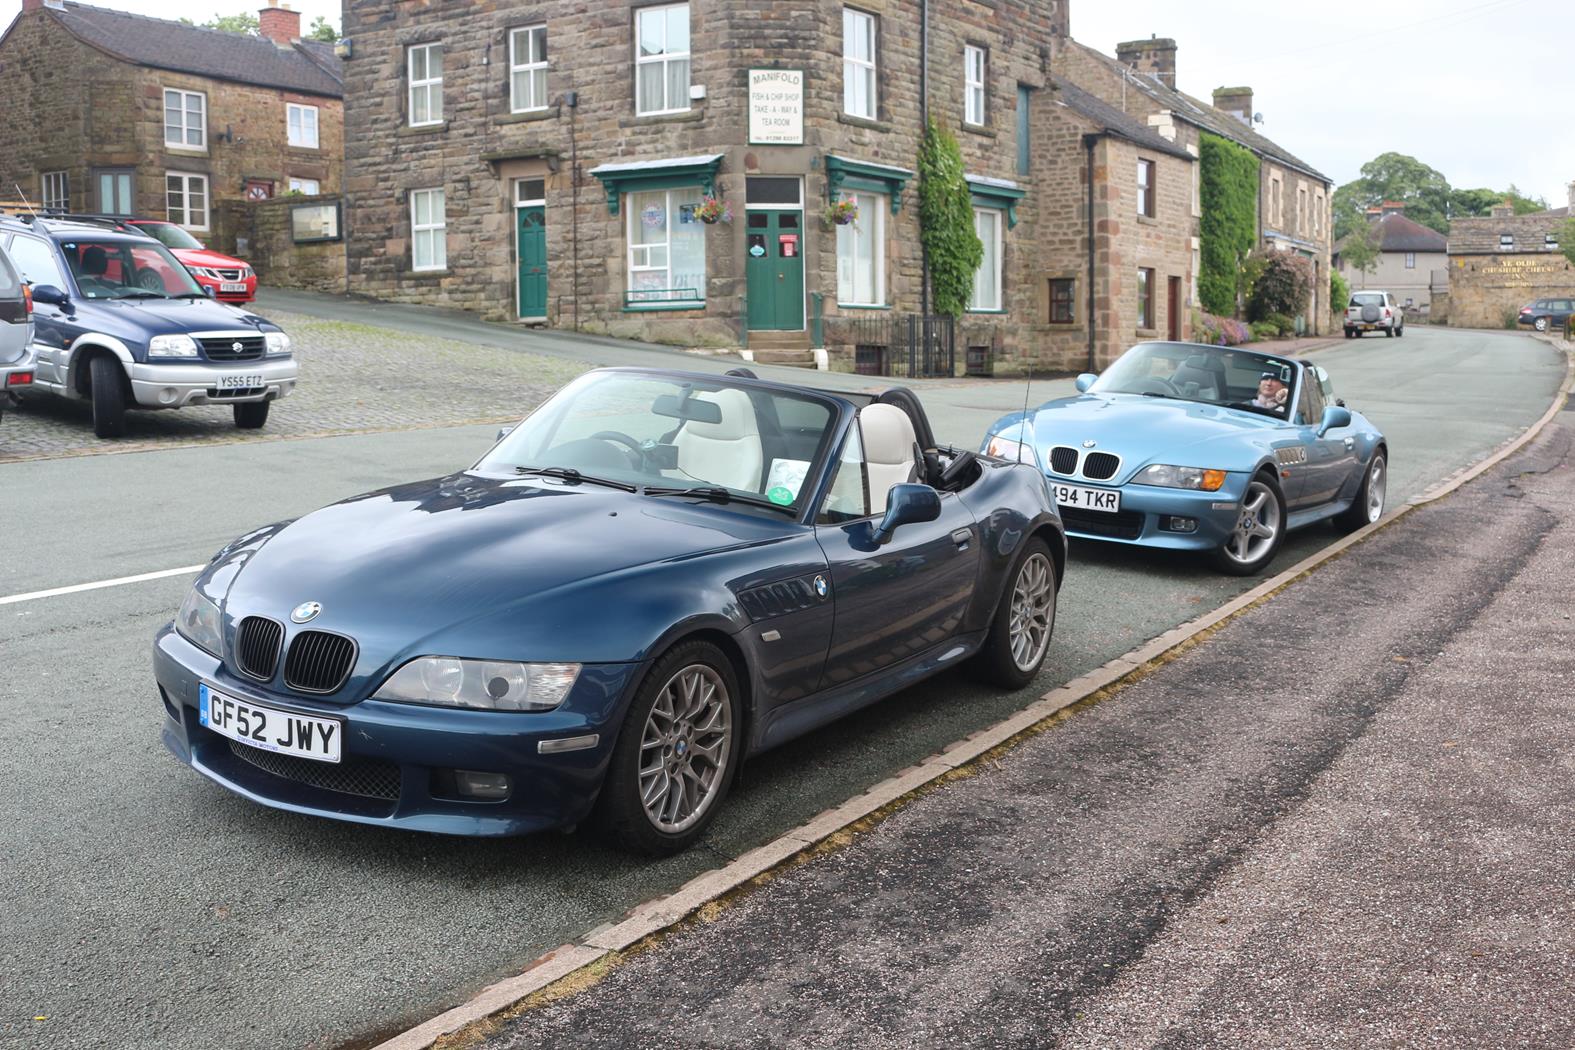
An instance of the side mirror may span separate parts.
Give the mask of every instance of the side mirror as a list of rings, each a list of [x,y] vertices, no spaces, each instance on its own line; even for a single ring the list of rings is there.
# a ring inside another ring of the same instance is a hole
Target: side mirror
[[[1350,426],[1353,419],[1348,408],[1332,405],[1325,408],[1317,433],[1318,437],[1323,437],[1328,430]]]
[[[939,518],[941,510],[940,495],[933,487],[921,484],[904,483],[895,485],[889,490],[885,515],[876,529],[873,537],[876,544],[883,545],[890,541],[897,528],[904,525],[933,521]]]
[[[69,306],[70,300],[69,295],[59,287],[45,284],[32,286],[32,296],[35,302],[55,305],[64,308]]]
[[[1097,376],[1091,373],[1084,373],[1077,376],[1075,383],[1075,387],[1078,392],[1086,392],[1096,380]]]
[[[503,427],[500,427],[497,433],[495,441],[501,441],[513,431],[514,427],[512,426],[507,426]]]
[[[211,285],[200,285],[200,286],[207,296],[212,299],[217,297],[217,288]]]

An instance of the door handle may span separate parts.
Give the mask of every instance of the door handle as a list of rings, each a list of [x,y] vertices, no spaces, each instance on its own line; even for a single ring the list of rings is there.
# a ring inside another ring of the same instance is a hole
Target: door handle
[[[964,528],[960,528],[951,532],[951,538],[957,546],[960,551],[965,551],[968,547],[972,538],[971,530]]]

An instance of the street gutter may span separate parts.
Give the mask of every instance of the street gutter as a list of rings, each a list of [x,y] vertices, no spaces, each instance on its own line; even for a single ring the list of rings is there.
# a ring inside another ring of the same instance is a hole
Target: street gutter
[[[844,845],[855,834],[902,807],[919,794],[951,778],[969,775],[970,767],[1008,751],[1071,713],[1067,709],[1104,700],[1211,632],[1417,508],[1446,497],[1525,447],[1559,414],[1575,386],[1575,344],[1554,337],[1541,339],[1566,354],[1566,375],[1546,412],[1535,423],[1481,460],[1458,471],[1384,515],[1378,522],[1353,532],[1212,611],[1183,624],[1049,692],[1017,714],[955,742],[920,763],[900,771],[864,792],[720,867],[701,874],[673,892],[635,907],[616,923],[605,924],[536,958],[523,972],[488,986],[468,1001],[374,1046],[374,1050],[427,1050],[443,1039],[445,1046],[466,1044],[470,1033],[461,1031],[513,1008],[576,991],[594,981],[627,952],[687,921],[709,905],[715,906],[784,869]]]

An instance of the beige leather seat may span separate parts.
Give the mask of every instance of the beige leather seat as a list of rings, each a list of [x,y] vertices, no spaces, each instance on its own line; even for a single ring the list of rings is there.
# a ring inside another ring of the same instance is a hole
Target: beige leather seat
[[[894,485],[914,481],[918,452],[916,434],[910,418],[900,408],[875,402],[860,409],[859,416],[868,480],[871,513],[877,515],[885,513],[889,489]]]
[[[718,423],[706,423],[694,420],[687,421],[672,440],[678,449],[677,460],[680,471],[689,477],[743,491],[760,492],[762,482],[763,450],[755,411],[748,395],[738,389],[694,394],[693,400],[717,404],[722,414]]]

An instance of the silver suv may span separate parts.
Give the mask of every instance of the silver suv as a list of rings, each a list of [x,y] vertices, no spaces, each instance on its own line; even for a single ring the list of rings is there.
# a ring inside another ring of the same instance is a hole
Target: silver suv
[[[1365,290],[1352,293],[1344,321],[1345,338],[1356,338],[1368,331],[1382,330],[1387,337],[1399,337],[1404,335],[1404,308],[1398,304],[1393,296],[1386,291]]]
[[[0,410],[12,403],[15,389],[31,385],[34,375],[34,358],[32,308],[30,293],[4,251],[0,249]]]

